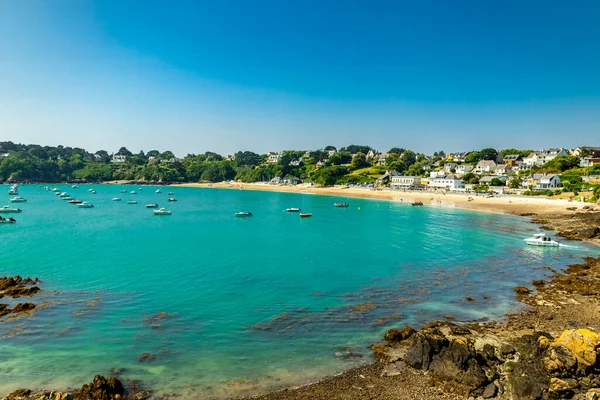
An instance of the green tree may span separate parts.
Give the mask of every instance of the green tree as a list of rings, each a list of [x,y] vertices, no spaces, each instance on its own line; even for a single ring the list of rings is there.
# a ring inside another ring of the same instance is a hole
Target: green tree
[[[495,149],[491,148],[484,148],[479,152],[481,161],[482,160],[493,160],[495,161],[497,159],[498,153]]]
[[[131,156],[132,156],[132,153],[125,147],[121,147],[117,153],[116,154],[116,155]]]
[[[509,187],[513,189],[518,189],[522,187],[522,182],[524,181],[518,177],[513,177],[509,180],[508,185]]]
[[[367,163],[365,154],[359,152],[357,153],[356,153],[352,159],[351,163],[351,167],[354,169],[359,169],[364,168],[369,166],[368,161]]]
[[[505,185],[504,181],[498,178],[493,178],[490,182],[490,186],[505,186]]]
[[[465,163],[468,164],[475,164],[479,162],[479,161],[483,159],[480,153],[481,152],[474,151],[472,152],[470,152],[465,158]]]

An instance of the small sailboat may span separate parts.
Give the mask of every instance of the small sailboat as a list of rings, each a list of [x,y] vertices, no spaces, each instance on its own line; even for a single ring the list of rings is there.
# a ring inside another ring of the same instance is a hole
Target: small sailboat
[[[17,213],[21,212],[21,210],[20,208],[16,208],[9,206],[3,206],[1,207],[0,208],[0,213]]]
[[[166,210],[163,208],[158,209],[160,210],[153,210],[154,214],[155,215],[160,216],[167,215],[171,215],[171,211]]]

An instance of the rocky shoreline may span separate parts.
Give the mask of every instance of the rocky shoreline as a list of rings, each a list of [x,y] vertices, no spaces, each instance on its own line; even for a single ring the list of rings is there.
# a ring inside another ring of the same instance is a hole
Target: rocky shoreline
[[[244,398],[259,400],[342,399],[471,399],[483,398],[512,399],[551,399],[574,398],[584,400],[600,399],[600,258],[587,257],[582,264],[569,265],[563,272],[554,271],[548,280],[534,280],[531,288],[521,287],[515,288],[516,296],[528,307],[520,314],[508,314],[505,321],[464,325],[447,322],[434,321],[417,330],[407,327],[389,330],[382,341],[371,346],[376,361],[372,363],[303,387],[288,389],[264,395]],[[134,384],[127,389],[118,378],[97,376],[92,383],[70,393],[33,392],[24,388],[5,397],[10,400],[55,399],[152,399],[151,393],[142,390]],[[558,236],[600,244],[600,208],[590,207],[584,210],[574,210],[570,213],[529,215],[533,222],[558,231]],[[35,281],[25,284],[16,283],[17,292],[26,293]],[[0,299],[7,293],[0,279]]]

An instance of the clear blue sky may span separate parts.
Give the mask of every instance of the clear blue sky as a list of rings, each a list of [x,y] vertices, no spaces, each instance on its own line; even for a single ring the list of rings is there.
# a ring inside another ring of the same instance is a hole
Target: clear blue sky
[[[109,0],[0,0],[0,140],[56,145],[61,144],[111,152],[124,145],[132,151],[155,149],[174,151],[177,155],[215,151],[226,154],[240,149],[262,152],[291,148],[314,149],[328,145],[369,144],[384,151],[395,145],[427,153],[437,150],[456,151],[492,147],[536,148],[558,146],[600,145],[600,1],[526,1],[520,0],[426,1],[223,0],[219,1]]]

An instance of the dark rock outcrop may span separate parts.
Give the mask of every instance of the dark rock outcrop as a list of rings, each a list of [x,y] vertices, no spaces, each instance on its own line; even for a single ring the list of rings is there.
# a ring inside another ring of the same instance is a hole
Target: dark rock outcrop
[[[396,341],[387,340],[378,344],[374,350],[378,360],[386,364],[404,363],[416,369],[429,371],[435,379],[456,384],[467,393],[486,398],[497,396],[508,399],[556,399],[574,396],[600,384],[600,334],[586,329],[564,331],[557,340],[545,332],[536,332],[509,340],[446,322],[436,322],[428,325],[411,335],[408,340]],[[386,335],[388,339],[398,337],[401,330],[394,330],[392,335]]]
[[[100,375],[96,375],[91,383],[83,385],[80,390],[73,392],[73,400],[114,400],[122,397],[125,392],[122,382],[118,378],[112,377],[107,378]]]

